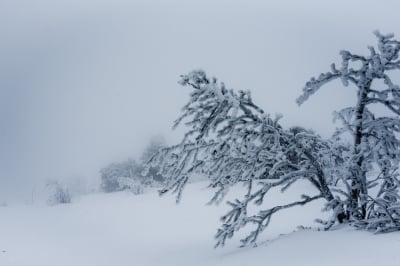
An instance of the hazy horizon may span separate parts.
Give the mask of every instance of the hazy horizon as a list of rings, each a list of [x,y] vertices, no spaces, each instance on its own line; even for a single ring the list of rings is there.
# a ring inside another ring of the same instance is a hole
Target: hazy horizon
[[[313,128],[325,137],[333,133],[332,113],[335,109],[351,104],[355,99],[355,91],[352,87],[343,88],[340,82],[334,83],[301,107],[296,106],[295,100],[307,80],[328,70],[331,62],[339,62],[339,51],[343,49],[367,54],[367,46],[376,44],[373,30],[400,35],[396,22],[398,2],[392,0],[381,3],[374,1],[184,1],[98,1],[90,0],[56,1],[44,0],[34,1],[5,0],[0,3],[0,127],[0,201],[15,195],[28,198],[29,192],[35,184],[49,178],[68,179],[80,176],[94,182],[98,177],[98,170],[109,163],[137,157],[153,135],[163,135],[170,144],[178,141],[183,129],[172,131],[172,123],[187,100],[189,90],[178,85],[179,75],[200,68],[224,81],[229,88],[251,90],[255,102],[270,114],[280,113],[284,115],[282,122],[285,126],[300,125]]]

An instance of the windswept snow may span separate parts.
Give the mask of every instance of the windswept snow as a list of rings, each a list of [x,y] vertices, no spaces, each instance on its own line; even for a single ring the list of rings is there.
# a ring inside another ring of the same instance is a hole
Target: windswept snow
[[[311,230],[292,232],[297,224],[311,225],[314,218],[319,216],[320,203],[287,211],[273,218],[272,224],[262,236],[257,248],[238,248],[238,240],[245,232],[228,242],[227,247],[215,249],[213,236],[219,224],[219,218],[225,211],[224,206],[207,206],[206,203],[213,193],[206,188],[206,183],[199,182],[187,186],[180,204],[176,205],[174,197],[167,195],[161,200],[155,192],[136,196],[128,193],[94,194],[75,199],[72,204],[52,206],[40,205],[10,205],[6,207],[0,207],[0,266],[7,266],[129,266],[162,266],[216,265],[220,266],[295,265],[314,266],[329,265],[379,265],[396,266],[400,265],[400,233],[374,235],[370,233],[347,228],[342,228],[326,232]],[[273,200],[280,200],[277,193]],[[230,193],[240,193],[239,189]]]

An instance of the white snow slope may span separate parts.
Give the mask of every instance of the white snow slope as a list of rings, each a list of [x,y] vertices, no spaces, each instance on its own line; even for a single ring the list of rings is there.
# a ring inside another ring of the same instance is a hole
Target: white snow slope
[[[345,227],[328,232],[312,230],[293,231],[298,224],[311,225],[314,218],[318,217],[321,202],[307,207],[299,207],[273,218],[271,226],[263,234],[257,248],[238,248],[239,238],[234,238],[223,248],[213,249],[214,241],[213,236],[220,223],[218,219],[226,209],[225,204],[218,206],[206,206],[212,192],[205,188],[206,182],[187,185],[181,204],[175,205],[175,198],[169,195],[161,198],[154,192],[137,196],[126,193],[102,194],[93,194],[76,199],[72,204],[55,206],[35,205],[11,205],[7,207],[0,207],[0,266],[7,266],[153,266],[160,265],[171,266],[212,265],[226,266],[289,265],[319,266],[328,265],[371,265],[400,266],[400,233],[375,235]],[[281,195],[276,194],[273,200],[280,200]],[[240,190],[231,192],[235,196]],[[243,231],[238,236],[243,236]]]

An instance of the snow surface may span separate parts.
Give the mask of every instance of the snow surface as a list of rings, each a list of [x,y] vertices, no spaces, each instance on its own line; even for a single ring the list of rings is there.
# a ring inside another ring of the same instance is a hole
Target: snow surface
[[[223,206],[206,206],[212,192],[206,188],[206,182],[199,182],[187,186],[180,204],[176,205],[174,197],[167,195],[162,199],[154,192],[136,196],[125,192],[109,194],[93,194],[76,198],[72,204],[49,207],[43,204],[27,205],[10,205],[6,207],[0,207],[0,266],[126,266],[147,266],[164,265],[168,266],[207,265],[231,266],[262,265],[302,265],[306,266],[337,265],[387,265],[400,266],[400,233],[395,233],[375,235],[345,227],[327,232],[312,230],[293,231],[298,224],[311,225],[314,218],[318,217],[321,201],[309,206],[293,209],[273,218],[271,225],[263,234],[257,248],[238,248],[240,236],[244,236],[245,231],[241,232],[223,248],[215,249],[213,236],[219,224],[219,218],[227,208]],[[282,200],[282,195],[275,194],[274,200]],[[234,195],[240,193],[239,189],[230,193]]]

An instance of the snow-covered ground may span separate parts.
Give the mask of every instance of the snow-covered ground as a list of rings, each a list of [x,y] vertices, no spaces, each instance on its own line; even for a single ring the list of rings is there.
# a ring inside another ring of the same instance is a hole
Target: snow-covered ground
[[[238,237],[231,240],[224,248],[214,249],[213,236],[219,224],[219,217],[226,211],[224,206],[206,206],[212,192],[205,188],[207,183],[199,182],[188,186],[184,192],[182,203],[176,205],[174,196],[166,196],[161,198],[154,192],[136,196],[128,193],[94,194],[77,198],[72,204],[49,207],[43,204],[27,205],[10,205],[6,207],[0,207],[0,266],[7,266],[143,266],[168,265],[172,266],[213,265],[225,266],[290,265],[318,266],[325,265],[371,265],[400,266],[400,233],[376,235],[348,228],[342,228],[327,232],[311,230],[292,232],[298,224],[311,225],[321,206],[318,202],[312,205],[291,210],[273,218],[271,226],[263,235],[257,248],[238,248]],[[278,200],[280,195],[276,195],[273,200]],[[232,191],[233,195],[240,191]]]

